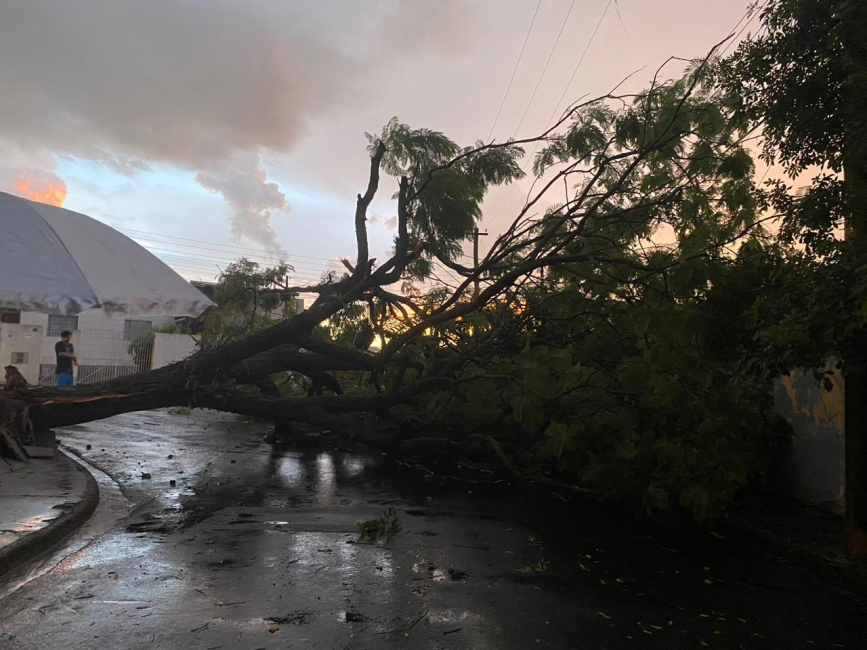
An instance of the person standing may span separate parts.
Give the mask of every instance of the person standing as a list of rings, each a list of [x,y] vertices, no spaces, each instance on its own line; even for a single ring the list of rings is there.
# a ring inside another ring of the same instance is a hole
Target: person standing
[[[61,334],[61,340],[55,344],[56,362],[56,385],[59,387],[73,387],[74,383],[73,368],[79,364],[71,341],[72,333],[64,330]]]

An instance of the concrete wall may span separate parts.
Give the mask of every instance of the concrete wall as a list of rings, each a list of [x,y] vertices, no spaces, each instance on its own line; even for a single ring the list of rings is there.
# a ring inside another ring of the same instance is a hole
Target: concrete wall
[[[100,309],[90,309],[79,314],[77,331],[82,334],[72,339],[81,365],[134,365],[129,353],[129,341],[124,340],[124,324],[127,318],[121,315],[109,315]],[[31,312],[21,312],[21,324],[41,325],[45,334],[41,353],[44,363],[53,363],[55,355],[54,346],[60,338],[47,336],[49,315]],[[151,322],[155,329],[174,322],[174,318],[170,316],[158,316],[156,317],[130,317],[130,320],[146,320]]]
[[[181,360],[187,357],[193,353],[197,347],[197,343],[190,335],[186,334],[154,333],[154,341],[152,363],[152,369],[160,368]]]
[[[839,512],[843,505],[845,478],[845,462],[844,393],[842,372],[834,367],[835,361],[831,361],[824,369],[832,372],[826,375],[828,386],[816,379],[812,371],[797,371],[777,381],[774,393],[775,410],[793,426],[795,435],[787,467],[788,486],[792,496],[810,502],[824,505]]]
[[[0,378],[5,374],[1,369],[7,365],[15,365],[21,373],[30,384],[38,384],[43,340],[43,329],[40,325],[12,324],[2,323],[0,327]],[[20,353],[26,357],[26,363],[20,362],[17,358]]]

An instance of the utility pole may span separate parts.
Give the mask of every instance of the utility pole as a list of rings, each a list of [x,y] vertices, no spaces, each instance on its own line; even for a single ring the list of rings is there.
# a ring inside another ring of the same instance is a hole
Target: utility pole
[[[487,236],[488,232],[480,232],[478,227],[474,227],[473,234],[473,246],[474,272],[477,271],[479,264],[479,236]],[[473,298],[474,300],[478,298],[480,289],[478,276],[476,275],[474,282],[474,289]]]

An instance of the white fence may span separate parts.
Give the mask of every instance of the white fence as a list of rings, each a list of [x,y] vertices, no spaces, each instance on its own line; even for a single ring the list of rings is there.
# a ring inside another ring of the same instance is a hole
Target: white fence
[[[79,363],[76,373],[76,382],[82,384],[99,382],[144,371],[150,369],[153,354],[154,336],[151,331],[139,331],[131,333],[120,328],[106,329],[88,329],[76,333],[73,342]],[[40,384],[53,384],[55,380],[56,357],[43,355],[40,370]]]

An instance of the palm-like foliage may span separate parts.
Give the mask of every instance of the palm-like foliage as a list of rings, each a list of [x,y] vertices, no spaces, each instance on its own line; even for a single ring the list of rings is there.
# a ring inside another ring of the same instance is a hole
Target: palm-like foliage
[[[518,162],[523,155],[523,149],[515,145],[486,148],[478,141],[474,147],[462,148],[442,133],[428,129],[413,129],[402,123],[395,116],[378,135],[366,134],[372,155],[381,141],[388,147],[381,166],[384,172],[397,177],[406,177],[409,183],[408,228],[413,243],[423,240],[427,243],[427,256],[437,255],[452,260],[461,252],[461,242],[471,235],[474,226],[481,217],[481,203],[489,187],[520,179],[523,173]],[[417,269],[416,274],[423,274],[427,269]]]

